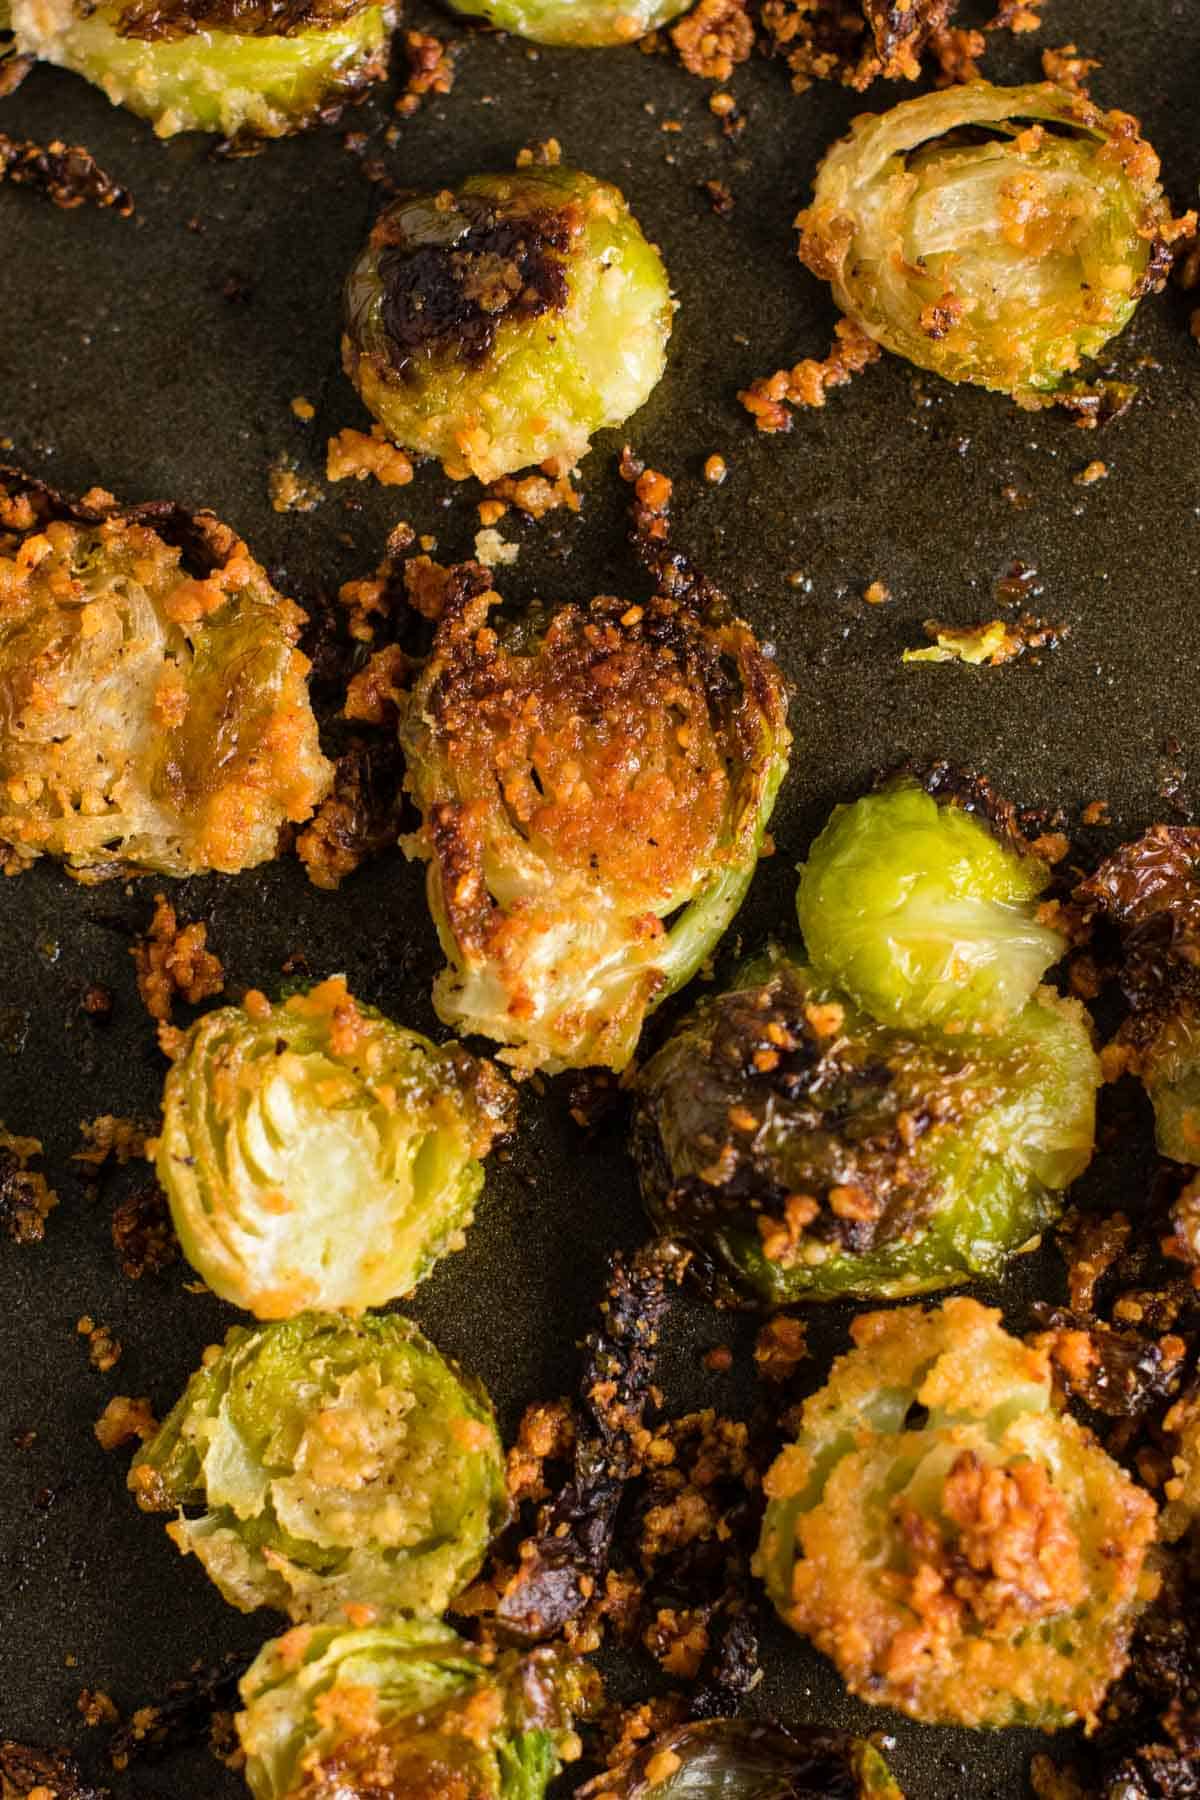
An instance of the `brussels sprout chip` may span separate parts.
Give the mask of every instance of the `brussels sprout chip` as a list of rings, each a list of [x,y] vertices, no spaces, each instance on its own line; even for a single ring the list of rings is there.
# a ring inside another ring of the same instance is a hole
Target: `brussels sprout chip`
[[[399,446],[441,458],[449,475],[490,481],[531,464],[551,462],[564,474],[586,451],[596,429],[621,423],[642,405],[663,372],[673,310],[666,272],[616,187],[567,168],[551,168],[469,178],[454,192],[399,200],[382,214],[347,281],[343,363],[365,402]]]
[[[304,614],[276,592],[243,543],[209,513],[192,514],[163,502],[122,510],[99,489],[75,505],[12,469],[0,468],[0,865],[13,873],[47,853],[85,880],[142,868],[180,876],[209,869],[234,873],[273,858],[284,823],[306,819],[329,786],[332,770],[321,754],[307,688],[308,661],[295,649]]]
[[[1047,83],[1009,89],[975,81],[900,103],[882,115],[863,115],[824,158],[809,209],[800,215],[802,260],[831,287],[840,309],[884,347],[955,382],[967,381],[1010,394],[1021,406],[1041,406],[1130,319],[1141,296],[1165,281],[1173,223],[1158,180],[1159,160],[1127,113],[1105,113],[1085,97]]]
[[[452,590],[428,663],[402,707],[400,737],[408,759],[407,782],[425,826],[405,847],[429,861],[428,894],[449,968],[434,983],[434,1005],[445,1022],[515,1047],[504,1058],[522,1067],[622,1066],[630,1060],[645,1014],[692,975],[729,925],[751,878],[790,746],[782,679],[746,625],[711,608],[707,616],[661,594],[640,606],[607,596],[553,614],[487,622],[498,594]]]
[[[704,1002],[638,1074],[633,1142],[644,1197],[657,1224],[701,1248],[720,1284],[769,1304],[852,1294],[879,1298],[926,1291],[997,1270],[1059,1215],[1059,1193],[1088,1166],[1094,1143],[1095,1095],[1102,1079],[1081,1005],[1042,988],[1008,1029],[992,1037],[927,1042],[878,1026],[805,967],[777,952],[745,969],[740,987]]]
[[[480,1159],[512,1121],[512,1092],[497,1069],[455,1045],[439,1047],[354,1001],[340,977],[274,1006],[253,992],[242,1005],[210,1011],[192,1027],[167,1078],[157,1168],[185,1254],[216,1294],[262,1318],[286,1318],[307,1309],[360,1311],[410,1291],[449,1250],[459,1247],[484,1179]]]
[[[1037,919],[1036,899],[1051,877],[1048,866],[1013,832],[1003,837],[957,803],[940,803],[912,779],[903,779],[848,806],[837,806],[802,867],[797,901],[799,921],[811,963],[823,976],[849,993],[879,1022],[912,1030],[994,1031],[1008,1024],[1034,992],[1047,968],[1065,953],[1065,939]]]
[[[437,1615],[480,1568],[489,1542],[508,1516],[503,1454],[490,1404],[478,1384],[465,1381],[407,1319],[393,1315],[349,1319],[309,1314],[266,1326],[230,1329],[221,1353],[194,1373],[181,1400],[134,1460],[128,1484],[145,1511],[183,1510],[168,1531],[184,1553],[194,1552],[225,1598],[243,1611],[270,1605],[296,1619],[326,1619],[346,1606],[369,1604],[381,1610]]]
[[[790,1729],[745,1719],[716,1718],[667,1731],[637,1751],[630,1760],[598,1776],[578,1791],[577,1800],[748,1800],[904,1800],[882,1757],[870,1742],[838,1731],[809,1726]]]
[[[300,128],[338,104],[353,99],[386,73],[388,46],[398,7],[359,0],[112,0],[94,7],[81,0],[10,0],[17,48],[73,71],[103,89],[110,100],[152,121],[160,138],[193,129],[274,138]]]
[[[255,1800],[371,1800],[371,1795],[460,1796],[468,1800],[541,1800],[564,1761],[579,1753],[571,1716],[593,1706],[597,1684],[591,1670],[552,1651],[484,1657],[447,1628],[434,1622],[394,1622],[371,1629],[296,1628],[265,1646],[241,1683],[244,1709],[236,1723],[247,1758],[245,1775]]]
[[[1004,1332],[997,1312],[960,1297],[929,1313],[918,1308],[859,1316],[852,1327],[855,1348],[835,1363],[828,1385],[805,1403],[798,1439],[781,1453],[767,1476],[768,1505],[759,1554],[760,1572],[783,1619],[831,1657],[853,1694],[928,1723],[1056,1728],[1078,1721],[1094,1724],[1108,1686],[1123,1670],[1138,1606],[1153,1590],[1143,1562],[1154,1533],[1155,1505],[1075,1421],[1055,1407],[1048,1357]]]
[[[665,24],[687,10],[692,0],[451,0],[457,12],[481,18],[493,26],[535,42],[576,47],[600,47],[630,43]]]

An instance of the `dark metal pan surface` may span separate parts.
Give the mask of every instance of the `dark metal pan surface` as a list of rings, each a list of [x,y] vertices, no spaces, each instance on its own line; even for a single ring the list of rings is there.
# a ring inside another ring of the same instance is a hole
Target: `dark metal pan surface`
[[[776,857],[763,863],[734,936],[750,946],[793,920],[794,866],[832,803],[899,758],[945,756],[979,768],[1022,803],[1110,806],[1112,842],[1194,802],[1200,752],[1196,609],[1200,586],[1200,357],[1178,292],[1145,303],[1112,359],[1142,390],[1131,414],[1097,435],[885,360],[781,438],[757,438],[735,395],[753,377],[827,348],[835,315],[826,292],[795,261],[792,222],[822,150],[856,112],[901,96],[821,87],[794,97],[781,67],[752,61],[732,81],[749,124],[730,142],[708,109],[708,89],[663,56],[545,50],[468,32],[457,85],[383,145],[387,100],[251,160],[220,161],[195,137],[166,144],[76,79],[39,69],[0,110],[11,135],[85,143],[137,196],[136,216],[54,211],[23,190],[0,189],[0,433],[7,457],[71,491],[99,482],[129,501],[168,495],[227,517],[301,601],[375,565],[389,527],[405,517],[449,559],[471,553],[478,497],[425,467],[407,490],[344,483],[309,515],[271,509],[267,466],[282,451],[319,479],[327,435],[364,417],[337,363],[340,285],[379,199],[345,133],[374,130],[371,150],[399,183],[442,185],[553,133],[569,159],[619,183],[667,261],[681,305],[666,378],[626,433],[641,455],[676,478],[676,537],[770,640],[795,688],[793,767],[775,820]],[[111,1393],[148,1394],[161,1409],[233,1315],[175,1268],[134,1284],[118,1271],[105,1201],[89,1201],[71,1160],[81,1119],[154,1110],[164,1066],[136,992],[129,942],[149,919],[155,880],[80,889],[46,864],[0,888],[0,1119],[43,1140],[62,1201],[40,1246],[0,1249],[0,1736],[75,1745],[99,1773],[101,1740],[75,1711],[80,1687],[104,1688],[126,1712],[195,1660],[259,1642],[271,1621],[234,1614],[124,1492],[125,1455],[101,1452],[91,1426]],[[620,1133],[581,1136],[560,1081],[525,1095],[515,1152],[494,1170],[466,1251],[439,1268],[410,1304],[423,1327],[488,1382],[510,1430],[528,1399],[568,1391],[607,1251],[645,1233]],[[328,895],[310,886],[294,860],[245,877],[186,882],[180,909],[206,921],[232,986],[276,987],[285,958],[301,950],[315,976],[343,970],[359,996],[424,1029],[437,953],[417,870],[396,851]],[[1039,38],[995,37],[986,68],[993,79],[1036,79],[1040,45],[1073,41],[1102,61],[1094,92],[1142,118],[1178,207],[1194,200],[1200,173],[1200,9],[1190,0],[1050,0]],[[922,1730],[848,1701],[828,1665],[780,1630],[770,1632],[756,1710],[894,1733],[896,1774],[914,1800],[1023,1794],[1033,1737]],[[633,586],[613,433],[584,462],[582,515],[504,528],[522,547],[500,585],[515,598],[577,599]],[[929,616],[966,625],[995,616],[995,586],[1016,559],[1038,571],[1040,612],[1072,629],[1057,650],[998,669],[900,664]],[[672,1402],[745,1400],[753,1324],[686,1298],[675,1309],[664,1365]],[[188,1756],[106,1777],[115,1794],[214,1800],[243,1790],[200,1746]],[[1049,1248],[1012,1273],[1000,1296],[1018,1326],[1031,1296],[1058,1291],[1062,1266]],[[113,1328],[126,1349],[110,1376],[93,1371],[75,1323],[85,1313]],[[845,1337],[848,1312],[834,1307],[814,1327],[813,1382]],[[1088,1175],[1094,1193],[1137,1176],[1136,1164],[1107,1156]],[[79,997],[95,981],[117,996],[111,1024],[90,1021]],[[700,1352],[720,1340],[736,1347],[733,1375],[707,1376]],[[714,216],[699,184],[725,180],[736,198],[732,218]],[[616,1691],[637,1696],[648,1673],[632,1661],[615,1669]],[[724,487],[706,486],[701,466],[717,450],[730,466]],[[1073,479],[1096,456],[1110,472],[1092,487]],[[877,577],[895,598],[873,608],[860,597]],[[289,407],[301,394],[317,408],[307,425]]]

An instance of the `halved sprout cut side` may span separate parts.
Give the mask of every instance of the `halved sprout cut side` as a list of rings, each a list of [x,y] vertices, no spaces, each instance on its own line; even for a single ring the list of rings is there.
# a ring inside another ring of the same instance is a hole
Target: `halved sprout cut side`
[[[757,1564],[781,1617],[831,1658],[853,1694],[927,1723],[978,1726],[1028,1725],[1051,1731],[1078,1721],[1094,1726],[1108,1687],[1124,1668],[1136,1615],[1155,1587],[1144,1560],[1155,1531],[1155,1503],[1054,1400],[1048,1359],[1003,1331],[999,1313],[961,1297],[932,1312],[916,1308],[860,1316],[851,1327],[855,1348],[836,1362],[827,1385],[805,1403],[798,1439],[781,1453],[766,1478],[768,1503]]]
[[[1037,898],[1051,878],[1047,863],[1015,841],[1002,841],[987,823],[953,803],[940,803],[913,779],[903,778],[834,811],[802,866],[797,898],[799,922],[811,963],[825,978],[854,997],[878,1022],[911,1030],[990,1032],[1005,1027],[1032,996],[1048,967],[1064,955],[1066,939],[1038,918]]]
[[[568,168],[548,168],[470,177],[453,193],[400,199],[382,214],[347,280],[343,356],[346,372],[392,439],[407,450],[438,457],[454,479],[472,475],[487,482],[530,465],[550,462],[563,474],[585,453],[594,431],[621,423],[641,406],[662,375],[674,309],[665,268],[616,186]]]
[[[340,977],[275,1005],[252,993],[242,1006],[212,1010],[192,1027],[167,1078],[156,1164],[186,1256],[216,1294],[264,1318],[285,1318],[307,1309],[360,1311],[408,1293],[448,1251],[460,1246],[483,1182],[482,1156],[511,1123],[513,1096],[500,1072],[457,1045],[439,1046],[355,1002]]]
[[[600,47],[627,44],[664,25],[688,9],[691,0],[452,0],[454,10],[526,39],[539,43],[572,47]]]
[[[1159,160],[1128,113],[1104,112],[1086,97],[1047,83],[1002,89],[978,80],[900,103],[883,114],[863,116],[824,157],[811,205],[799,218],[802,260],[830,286],[841,310],[884,347],[955,382],[966,381],[1008,393],[1024,406],[1042,405],[1128,323],[1142,294],[1165,280],[1172,220],[1158,180]]]
[[[243,1707],[236,1724],[247,1759],[245,1773],[254,1800],[366,1800],[376,1794],[463,1795],[475,1800],[541,1800],[564,1761],[579,1753],[571,1718],[594,1705],[597,1685],[591,1670],[554,1651],[503,1652],[488,1659],[442,1624],[431,1621],[395,1621],[357,1630],[297,1627],[265,1646],[241,1683]]]
[[[437,1014],[460,1031],[482,1033],[511,1047],[502,1058],[520,1067],[626,1066],[647,1012],[692,975],[728,928],[752,876],[790,748],[783,681],[745,623],[714,612],[709,617],[661,594],[639,606],[606,596],[544,616],[488,617],[499,596],[478,592],[451,602],[439,626],[431,657],[403,706],[399,735],[408,760],[407,784],[425,823],[405,848],[428,860],[428,897],[448,965],[433,987]]]
[[[778,952],[747,966],[737,988],[704,1001],[649,1061],[636,1079],[633,1147],[644,1197],[658,1228],[680,1235],[701,1250],[718,1285],[765,1304],[853,1295],[881,1298],[927,1291],[998,1270],[1060,1214],[1062,1193],[1092,1158],[1100,1070],[1084,1008],[1043,987],[1004,1031],[984,1037],[919,1038],[880,1026],[802,964]]]
[[[132,1464],[128,1484],[144,1510],[180,1512],[168,1531],[182,1552],[195,1554],[226,1600],[244,1611],[270,1605],[298,1620],[322,1620],[356,1605],[435,1616],[479,1570],[489,1542],[508,1516],[503,1453],[490,1403],[480,1385],[462,1377],[405,1317],[390,1314],[353,1321],[332,1315],[308,1314],[266,1326],[230,1329],[222,1349],[192,1376],[183,1396]]]

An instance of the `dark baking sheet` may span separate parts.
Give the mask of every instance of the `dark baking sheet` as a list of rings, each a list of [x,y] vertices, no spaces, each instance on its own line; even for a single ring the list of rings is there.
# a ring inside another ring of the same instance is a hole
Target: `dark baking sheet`
[[[681,304],[667,377],[627,433],[641,453],[675,477],[677,537],[774,643],[796,688],[794,765],[776,816],[777,857],[763,864],[735,933],[750,944],[791,921],[795,862],[831,804],[898,757],[945,755],[980,767],[1022,802],[1111,805],[1114,839],[1165,815],[1168,788],[1189,807],[1200,737],[1194,615],[1200,584],[1200,358],[1177,293],[1146,303],[1113,360],[1143,388],[1132,414],[1099,435],[884,362],[780,439],[756,438],[734,395],[753,376],[827,347],[834,315],[825,291],[795,262],[791,221],[821,149],[862,106],[887,103],[826,87],[792,97],[782,69],[754,62],[733,78],[748,129],[730,143],[707,110],[707,86],[638,51],[560,53],[472,35],[451,97],[426,108],[382,156],[395,180],[439,184],[510,160],[522,142],[556,134],[570,159],[616,180],[664,251]],[[163,145],[76,79],[41,69],[0,110],[5,132],[86,143],[137,195],[137,217],[56,212],[26,192],[0,189],[0,430],[15,460],[71,490],[101,482],[129,501],[168,494],[227,516],[301,600],[373,565],[389,526],[406,517],[449,557],[471,553],[477,494],[425,469],[407,491],[343,484],[311,516],[273,512],[266,467],[281,450],[318,475],[327,434],[363,417],[336,359],[340,280],[379,198],[342,136],[386,121],[381,103],[252,161],[216,162],[196,138]],[[0,1735],[76,1745],[99,1768],[100,1744],[74,1712],[81,1685],[105,1688],[126,1712],[197,1658],[260,1642],[272,1621],[234,1614],[124,1493],[125,1454],[103,1455],[90,1428],[111,1393],[150,1394],[161,1409],[234,1314],[186,1287],[185,1267],[132,1284],[116,1268],[107,1201],[89,1202],[69,1162],[82,1118],[152,1109],[164,1071],[127,954],[160,882],[78,889],[46,864],[0,888],[0,1119],[43,1140],[62,1199],[42,1246],[0,1250]],[[420,1289],[411,1309],[438,1342],[484,1376],[511,1427],[527,1399],[567,1390],[607,1250],[643,1233],[631,1172],[617,1134],[582,1142],[559,1083],[524,1095],[521,1133],[509,1164],[494,1167],[468,1246]],[[417,872],[395,853],[325,895],[290,861],[246,877],[186,882],[180,908],[207,921],[232,985],[275,986],[283,959],[301,949],[315,975],[344,970],[357,994],[425,1028],[436,949]],[[1189,0],[1050,0],[1041,37],[992,42],[992,79],[1032,78],[1041,44],[1072,40],[1104,62],[1095,91],[1143,118],[1178,205],[1194,200],[1199,176],[1200,10]],[[822,1660],[777,1630],[755,1705],[791,1717],[894,1730],[896,1770],[913,1800],[1023,1793],[1031,1736],[925,1731],[850,1702]],[[585,461],[583,515],[500,527],[523,547],[501,584],[514,597],[578,598],[633,585],[613,433]],[[1068,641],[1047,656],[995,671],[899,663],[930,614],[964,624],[994,616],[996,583],[1017,558],[1040,571],[1039,611],[1071,625]],[[754,1326],[687,1300],[677,1308],[665,1356],[671,1400],[737,1403]],[[111,1779],[115,1794],[213,1800],[243,1789],[202,1750]],[[74,1324],[85,1311],[117,1331],[126,1353],[111,1376],[94,1373]],[[1059,1275],[1051,1249],[1016,1270],[1001,1293],[1013,1319]],[[78,999],[92,980],[116,991],[112,1024],[89,1022]],[[1094,1193],[1136,1177],[1136,1159],[1101,1158],[1088,1179]],[[740,1351],[732,1377],[704,1376],[698,1355],[719,1340]],[[725,179],[737,200],[732,220],[713,217],[698,183]],[[825,1355],[844,1342],[847,1313],[830,1309],[814,1334]],[[714,449],[730,464],[725,486],[706,488],[700,468]],[[1097,455],[1110,477],[1087,488],[1072,478]],[[859,596],[878,577],[896,598],[873,609]],[[646,1669],[617,1669],[618,1690],[638,1694]],[[317,405],[309,426],[288,409],[297,394]],[[38,1442],[19,1452],[11,1437],[30,1426]]]

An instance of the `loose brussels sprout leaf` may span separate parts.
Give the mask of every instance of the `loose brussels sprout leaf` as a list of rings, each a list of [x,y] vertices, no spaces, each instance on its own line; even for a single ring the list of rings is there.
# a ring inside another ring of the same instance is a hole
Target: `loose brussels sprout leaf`
[[[785,1728],[744,1719],[710,1719],[661,1734],[628,1761],[596,1777],[577,1792],[577,1800],[743,1800],[904,1800],[881,1755],[868,1741],[842,1732],[811,1727]]]
[[[703,1002],[638,1075],[632,1146],[646,1203],[657,1224],[698,1246],[720,1284],[768,1304],[853,1294],[879,1298],[936,1289],[978,1274],[994,1274],[1059,1214],[1061,1192],[1091,1160],[1099,1069],[1084,1008],[1043,988],[1005,1032],[984,1038],[922,1041],[879,1026],[803,966],[776,952],[746,969],[739,987]]]
[[[1169,265],[1170,212],[1158,182],[1159,160],[1127,113],[1104,113],[1087,98],[1047,83],[1002,89],[977,81],[900,103],[884,114],[861,116],[821,163],[811,207],[800,216],[802,260],[831,286],[839,308],[884,347],[955,382],[967,381],[1008,393],[1022,405],[1037,406],[1129,321],[1142,294],[1161,285]]]
[[[500,1654],[489,1661],[444,1626],[431,1621],[394,1622],[374,1628],[297,1627],[265,1646],[243,1680],[238,1732],[247,1756],[245,1775],[255,1800],[354,1800],[386,1795],[452,1795],[471,1800],[540,1800],[564,1761],[579,1753],[571,1716],[593,1706],[597,1685],[592,1670],[553,1651]]]
[[[459,1247],[484,1179],[480,1159],[512,1121],[512,1092],[497,1069],[455,1045],[439,1047],[353,1000],[340,977],[274,1006],[252,992],[242,1006],[213,1010],[193,1025],[167,1078],[157,1168],[185,1254],[212,1290],[261,1318],[287,1318],[308,1308],[356,1311],[385,1303],[415,1286],[445,1253]]]
[[[535,42],[578,47],[599,47],[629,43],[669,22],[688,9],[691,0],[451,0],[456,11],[485,20],[488,24]]]
[[[434,1005],[445,1022],[516,1047],[504,1059],[525,1067],[625,1066],[647,1012],[692,975],[726,929],[749,884],[787,759],[786,701],[781,677],[746,625],[711,607],[705,616],[660,594],[641,606],[606,596],[553,614],[487,622],[496,593],[453,592],[427,664],[401,709],[400,736],[408,761],[407,783],[425,824],[405,848],[429,860],[428,895],[449,967],[434,983]]]
[[[961,1297],[932,1312],[916,1308],[860,1316],[851,1327],[855,1348],[836,1362],[827,1385],[805,1403],[799,1436],[778,1458],[766,1478],[768,1504],[759,1553],[760,1571],[781,1617],[831,1658],[853,1694],[929,1723],[977,1726],[1094,1724],[1108,1686],[1123,1670],[1137,1610],[1153,1589],[1143,1561],[1154,1534],[1155,1504],[1073,1419],[1055,1408],[1048,1356],[1004,1333],[998,1312]]]
[[[480,1385],[463,1379],[409,1321],[393,1314],[352,1321],[325,1314],[308,1314],[267,1326],[230,1329],[221,1352],[193,1375],[183,1396],[132,1464],[128,1485],[146,1511],[183,1510],[168,1531],[183,1552],[194,1552],[228,1601],[242,1610],[271,1605],[297,1619],[324,1619],[353,1604],[434,1616],[479,1571],[489,1542],[508,1516],[503,1454],[490,1404]]]
[[[275,591],[242,542],[210,514],[191,515],[164,503],[123,511],[97,489],[76,506],[14,470],[0,468],[0,865],[14,873],[44,853],[62,859],[76,876],[94,879],[134,868],[183,875],[211,869],[236,872],[274,857],[283,824],[307,818],[330,784],[331,769],[321,754],[307,690],[308,663],[295,647],[304,615]]]
[[[449,475],[490,481],[531,464],[553,462],[563,473],[584,453],[595,430],[621,423],[643,404],[662,373],[674,309],[658,249],[648,243],[617,188],[566,167],[471,177],[453,193],[401,199],[383,213],[347,281],[343,363],[365,402],[399,446],[441,458]]]
[[[1066,940],[1037,919],[1036,899],[1050,877],[1047,865],[1012,835],[1003,840],[982,821],[955,803],[940,803],[914,781],[905,778],[834,811],[802,867],[797,899],[799,922],[813,966],[881,1022],[911,1030],[993,1031],[1008,1024],[1032,995],[1047,968],[1063,955]]]
[[[126,0],[108,0],[94,9],[78,0],[11,0],[12,23],[19,49],[73,71],[104,90],[110,100],[153,122],[157,135],[164,138],[192,129],[274,138],[295,131],[340,102],[351,100],[386,73],[388,44],[398,8],[355,0],[284,0]]]

